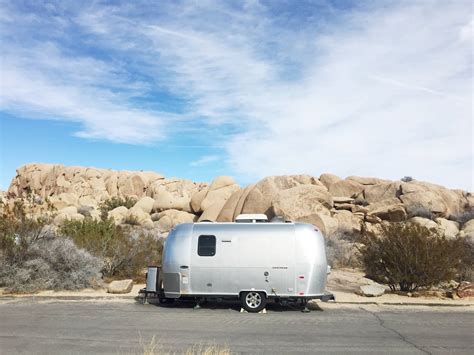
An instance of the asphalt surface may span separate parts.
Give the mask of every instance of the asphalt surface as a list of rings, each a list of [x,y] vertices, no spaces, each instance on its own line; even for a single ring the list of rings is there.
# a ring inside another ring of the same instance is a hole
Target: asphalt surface
[[[204,346],[208,344],[225,345],[234,353],[287,353],[329,353],[474,354],[474,313],[472,308],[455,309],[451,308],[407,307],[365,305],[346,307],[322,304],[321,309],[304,314],[297,309],[269,306],[266,314],[240,313],[238,304],[210,304],[199,310],[194,310],[191,304],[162,307],[155,305],[142,305],[130,300],[113,302],[97,301],[41,301],[28,299],[24,300],[0,300],[0,354],[82,354],[86,353],[135,354],[143,353],[144,346],[149,345],[153,338],[158,350],[165,352],[180,353],[197,344]]]

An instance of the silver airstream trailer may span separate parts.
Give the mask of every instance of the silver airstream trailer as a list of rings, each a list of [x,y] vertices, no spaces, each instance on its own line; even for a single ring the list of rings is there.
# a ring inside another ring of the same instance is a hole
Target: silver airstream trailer
[[[335,298],[330,294],[325,293],[326,279],[330,269],[327,263],[323,236],[313,225],[279,220],[268,222],[265,215],[241,215],[232,223],[217,223],[211,222],[189,223],[177,225],[170,233],[165,242],[162,263],[162,267],[149,269],[146,292],[156,293],[163,301],[174,299],[194,297],[198,300],[211,297],[228,298],[240,298],[243,308],[250,312],[257,312],[263,309],[269,299],[284,300],[300,300],[305,306],[308,299],[321,299],[325,301]]]

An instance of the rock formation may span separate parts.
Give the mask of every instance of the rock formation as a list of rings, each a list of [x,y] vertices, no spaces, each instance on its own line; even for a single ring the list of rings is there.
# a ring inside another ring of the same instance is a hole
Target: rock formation
[[[108,217],[113,219],[116,224],[131,223],[157,229],[165,235],[175,224],[203,220],[230,222],[240,213],[265,213],[270,218],[279,215],[287,219],[312,223],[326,234],[340,232],[353,234],[360,232],[362,223],[370,230],[377,230],[377,226],[386,221],[393,222],[407,220],[441,230],[448,237],[462,236],[474,238],[474,197],[469,191],[451,190],[438,185],[414,180],[408,182],[400,181],[390,181],[376,178],[351,176],[344,179],[331,174],[322,174],[319,178],[307,175],[270,176],[246,187],[240,187],[231,177],[219,176],[210,183],[199,183],[177,178],[167,178],[155,172],[133,171],[121,171],[47,164],[29,164],[19,168],[7,192],[0,196],[7,204],[17,199],[33,196],[40,205],[48,202],[55,210],[54,223],[59,225],[68,220],[82,220],[86,218],[100,218],[99,206],[103,202],[115,197],[128,197],[137,200],[134,206],[120,206],[108,211]],[[30,212],[35,216],[40,216],[44,209]]]

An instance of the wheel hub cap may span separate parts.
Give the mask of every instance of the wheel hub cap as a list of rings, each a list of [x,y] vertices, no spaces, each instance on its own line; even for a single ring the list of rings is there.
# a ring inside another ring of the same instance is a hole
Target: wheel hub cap
[[[252,292],[252,293],[247,294],[246,298],[246,302],[248,306],[252,308],[256,308],[259,306],[260,306],[262,300],[260,294],[256,292]]]

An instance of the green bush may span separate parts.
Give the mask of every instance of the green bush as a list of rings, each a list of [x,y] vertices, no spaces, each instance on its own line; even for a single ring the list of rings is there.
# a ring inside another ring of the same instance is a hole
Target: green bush
[[[115,225],[112,220],[102,220],[98,221],[87,218],[82,221],[71,221],[66,223],[61,229],[61,233],[71,238],[79,248],[83,248],[91,253],[91,254],[104,260],[104,264],[102,272],[105,277],[135,277],[139,276],[141,270],[149,264],[156,264],[161,262],[162,241],[156,236],[141,229],[123,228]]]
[[[101,213],[101,218],[105,221],[108,217],[108,212],[118,207],[123,206],[129,209],[135,205],[137,201],[135,198],[127,196],[123,198],[119,197],[113,197],[104,201],[99,205],[99,209]]]
[[[462,271],[464,267],[472,268],[472,259],[469,254],[469,247],[465,239],[448,239],[435,230],[414,224],[400,222],[384,225],[380,236],[375,236],[364,231],[362,241],[364,245],[360,249],[362,257],[362,261],[366,274],[373,279],[379,282],[388,284],[392,290],[413,291],[421,287],[429,287],[442,282],[462,277]]]

